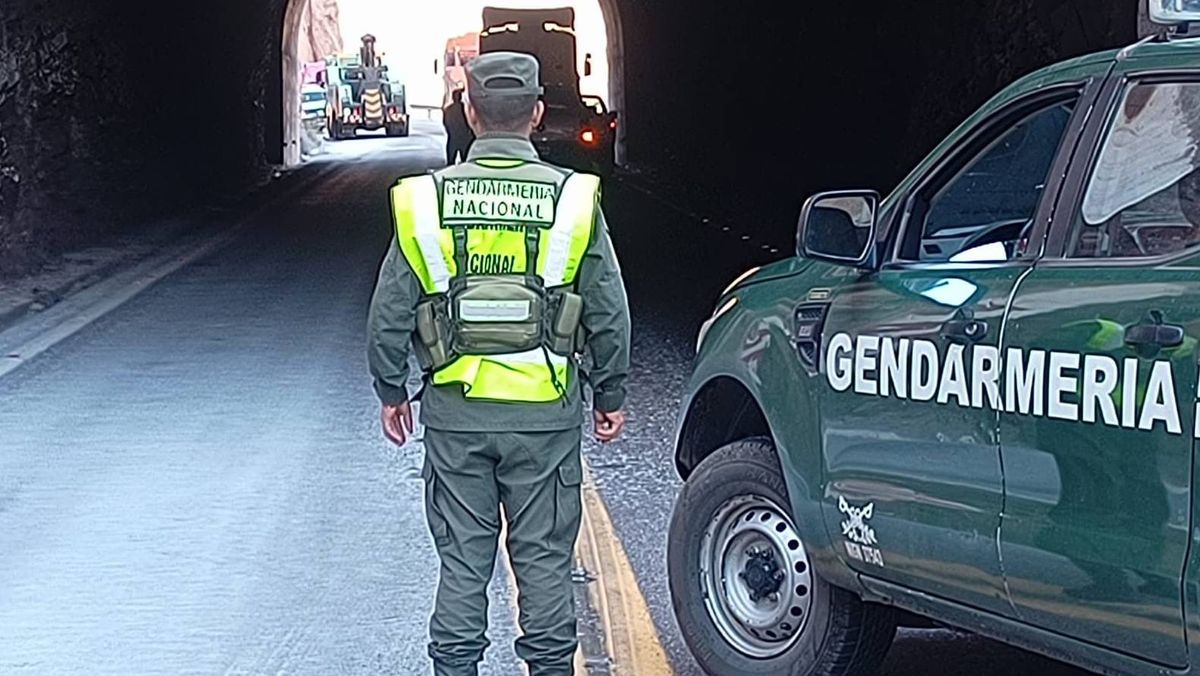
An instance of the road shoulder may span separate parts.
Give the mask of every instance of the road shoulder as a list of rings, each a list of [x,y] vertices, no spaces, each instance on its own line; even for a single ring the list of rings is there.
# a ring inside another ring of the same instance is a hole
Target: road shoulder
[[[583,650],[577,662],[576,673],[591,676],[669,676],[673,673],[647,604],[604,502],[593,480],[591,470],[587,468],[583,488],[584,514],[577,550],[577,581],[587,581],[586,608],[579,613],[583,628],[588,629],[591,623],[600,636],[584,634],[581,640]],[[596,655],[598,648],[604,651]]]

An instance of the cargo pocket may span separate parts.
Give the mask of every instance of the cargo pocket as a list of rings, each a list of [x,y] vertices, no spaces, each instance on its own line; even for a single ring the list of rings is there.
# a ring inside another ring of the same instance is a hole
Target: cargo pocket
[[[430,462],[426,460],[422,469],[422,477],[425,483],[425,501],[427,522],[437,548],[446,547],[450,542],[448,525],[437,504],[440,488],[439,482]]]
[[[573,542],[579,531],[582,512],[581,500],[582,464],[580,453],[574,452],[558,466],[556,486],[555,519],[553,538],[559,542]]]

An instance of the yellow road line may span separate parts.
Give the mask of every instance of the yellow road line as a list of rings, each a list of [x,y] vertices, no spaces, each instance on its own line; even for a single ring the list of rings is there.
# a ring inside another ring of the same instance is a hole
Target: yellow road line
[[[581,566],[596,578],[589,586],[589,596],[602,622],[608,655],[612,661],[612,675],[617,676],[671,676],[673,672],[623,546],[618,537],[606,507],[592,479],[591,472],[585,462],[585,479],[583,487],[583,524],[577,548],[577,558]],[[576,663],[577,674],[587,674],[580,669],[578,653]]]
[[[585,460],[585,480],[582,488],[583,502],[583,516],[576,554],[577,563],[596,579],[588,585],[589,598],[600,619],[605,639],[605,651],[611,662],[611,675],[616,676],[673,676],[673,672],[630,563],[613,525],[607,509],[595,485]],[[501,546],[505,549],[502,563],[512,604],[513,622],[517,624],[518,606],[518,591],[506,548],[506,519],[502,518]],[[577,676],[588,676],[585,658],[581,647],[575,654],[574,669]]]

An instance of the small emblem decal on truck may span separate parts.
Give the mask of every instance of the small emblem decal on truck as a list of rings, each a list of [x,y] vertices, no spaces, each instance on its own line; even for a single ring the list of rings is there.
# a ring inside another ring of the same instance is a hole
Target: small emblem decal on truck
[[[845,544],[848,555],[853,559],[881,567],[884,565],[882,554],[875,546],[878,542],[874,529],[868,523],[874,514],[874,504],[870,503],[862,507],[857,507],[848,503],[844,497],[839,497],[838,502],[839,511],[849,517],[841,525],[843,535],[847,540]]]

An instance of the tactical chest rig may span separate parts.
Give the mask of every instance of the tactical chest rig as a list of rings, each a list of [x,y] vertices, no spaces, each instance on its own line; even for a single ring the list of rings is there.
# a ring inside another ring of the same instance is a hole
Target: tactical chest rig
[[[417,307],[415,349],[419,361],[436,385],[462,384],[466,397],[515,402],[547,402],[566,395],[570,360],[582,347],[583,300],[574,285],[591,237],[599,193],[599,179],[581,173],[564,177],[554,168],[534,163],[506,164],[507,170],[470,162],[434,175],[405,179],[392,191],[400,248],[423,285],[423,297]]]

